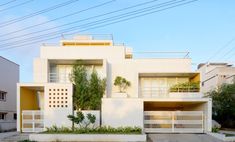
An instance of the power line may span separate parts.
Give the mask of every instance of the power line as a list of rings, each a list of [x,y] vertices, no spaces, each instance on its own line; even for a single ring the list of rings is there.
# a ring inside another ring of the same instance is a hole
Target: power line
[[[198,0],[194,0],[190,1],[182,3],[172,6],[162,9],[153,11],[151,12],[146,13],[135,16],[134,16],[124,19],[116,21],[101,25],[97,26],[96,26],[82,30],[77,31],[66,34],[64,35],[72,35],[79,32],[82,32],[94,29],[103,27],[114,24],[118,23],[132,19],[140,17],[151,14],[162,11],[176,7],[184,5],[197,1]],[[55,36],[51,38],[48,38],[41,40],[36,41],[24,44],[18,45],[19,46],[14,46],[2,49],[0,50],[7,50],[20,47],[25,46],[27,45],[36,43],[49,40],[58,38],[61,36]]]
[[[59,27],[63,27],[64,26],[73,24],[79,22],[88,20],[99,17],[111,14],[122,11],[133,8],[140,6],[141,6],[154,2],[159,1],[157,0],[150,0],[152,1],[143,2],[145,3],[140,3],[136,5],[124,8],[110,12],[107,13],[94,16],[81,20],[79,20],[72,22],[59,26],[54,27],[52,28],[47,29],[49,30],[54,29]],[[45,22],[38,24],[27,27],[23,29],[11,32],[6,34],[0,35],[0,37],[13,34],[18,33],[18,32],[33,28],[37,26],[39,26],[50,22],[53,21],[57,20],[58,18],[54,18],[56,19],[53,19],[47,22]],[[71,14],[67,15],[67,16],[71,16],[69,15]],[[58,17],[60,18],[62,17]],[[73,13],[72,14],[73,16]]]
[[[12,0],[5,3],[1,4],[0,5],[1,6],[7,5],[15,1],[17,0]]]
[[[50,34],[46,34],[46,35],[41,35],[42,38],[49,37]],[[29,38],[27,40],[25,40],[25,42],[32,41],[34,37],[35,38],[34,36],[33,38]],[[92,24],[88,26],[93,26],[94,25],[93,23],[94,23],[93,21],[92,23],[84,24],[84,25]],[[102,20],[96,21],[95,22],[100,22],[100,21],[103,21],[107,19],[110,19],[110,18],[107,18]],[[123,17],[120,17],[120,15],[118,15],[119,16],[118,19],[123,18]],[[1,45],[1,46],[5,46],[5,47],[2,48],[6,48],[6,45]],[[64,32],[69,32],[69,31],[64,31]],[[38,38],[39,36],[36,39],[40,39]],[[185,1],[185,0],[182,0],[182,1]],[[95,23],[95,26],[97,23]],[[116,15],[115,17],[117,17]],[[100,23],[98,23],[99,25]],[[10,46],[12,46],[12,44]],[[101,23],[101,24],[103,24]],[[54,35],[54,33],[53,34]],[[23,42],[23,43],[25,43]],[[179,3],[179,2],[178,2]],[[138,13],[137,13],[138,14]],[[124,18],[125,18],[125,17]],[[115,20],[115,19],[114,19]],[[105,21],[106,22],[106,21]],[[92,25],[93,24],[93,25]]]
[[[233,49],[234,50],[235,47],[233,46],[231,49],[231,50],[230,50],[223,56],[226,57],[226,55],[228,55],[229,53],[233,53],[231,55],[226,58],[223,59],[227,60],[231,58],[235,55],[235,52],[232,52]]]
[[[10,20],[0,23],[0,27],[4,27],[15,23],[18,22],[22,21],[24,20],[38,15],[44,13],[60,8],[76,2],[80,0],[70,0],[68,1],[67,1],[63,3],[58,4],[48,8],[32,13],[18,18]]]
[[[234,50],[234,47],[233,47],[225,53],[220,59],[223,59],[224,58]]]
[[[10,6],[6,8],[0,10],[0,12],[1,12],[15,8],[29,3],[35,0],[29,0],[12,6]]]
[[[23,31],[25,31],[25,30],[40,26],[51,22],[54,21],[64,18],[66,18],[73,15],[77,14],[93,9],[106,5],[112,2],[117,1],[115,0],[111,0],[106,2],[90,7],[82,10],[77,11],[77,12],[62,16],[63,17],[58,17],[54,19],[44,22],[30,26],[16,31],[11,32],[6,34],[0,35],[0,37],[13,34]],[[5,41],[13,39],[24,36],[29,35],[31,34],[41,32],[39,31],[35,31],[37,32],[33,32],[17,36],[12,37],[7,39],[1,39],[0,41]],[[60,26],[56,26],[55,28],[54,26],[54,29],[58,27]]]
[[[219,48],[213,55],[208,58],[207,62],[210,62],[210,60],[217,56],[220,52],[226,48],[234,41],[235,41],[235,38],[232,39],[225,43],[225,45]]]
[[[87,23],[80,25],[68,28],[61,30],[60,29],[60,34],[66,32],[70,31],[76,28],[81,27],[85,28],[96,24],[98,23],[99,24],[108,20],[112,20],[114,18],[118,19],[126,16],[130,16],[134,14],[138,14],[142,12],[147,12],[145,11],[152,10],[158,8],[160,8],[164,6],[169,6],[167,5],[178,3],[186,0],[176,1],[175,3],[171,3],[176,0],[173,0],[159,4],[147,7],[133,11],[122,14],[107,18],[101,19],[103,20],[98,20],[93,22]],[[57,30],[56,32],[46,33],[48,34],[43,34],[41,35],[28,38],[22,40],[14,41],[15,44],[17,44],[17,42],[26,42],[30,40],[37,39],[41,37],[47,37],[51,35],[57,34],[59,33]],[[0,45],[1,47],[12,46],[12,43],[6,43],[1,45]],[[136,4],[135,6],[128,7],[128,10],[130,8],[136,7]],[[115,12],[117,12],[121,10],[116,10]],[[107,14],[101,14],[102,16]],[[122,8],[126,10],[127,8]],[[115,13],[114,12],[108,12],[111,13]],[[92,17],[96,17],[98,16],[94,16]],[[140,6],[139,3],[138,6]],[[89,19],[88,17],[87,19]]]

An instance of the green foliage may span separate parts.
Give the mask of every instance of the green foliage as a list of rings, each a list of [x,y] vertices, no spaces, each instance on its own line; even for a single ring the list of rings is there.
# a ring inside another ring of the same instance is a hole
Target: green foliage
[[[231,84],[225,84],[223,85],[217,89],[213,90],[207,94],[212,98],[213,105],[212,106],[212,115],[213,119],[220,123],[222,127],[229,128],[235,128],[235,83]]]
[[[131,86],[131,83],[127,80],[124,78],[120,76],[118,76],[115,78],[114,85],[119,87],[119,92],[126,92],[124,91],[128,88],[127,87]]]
[[[96,116],[90,113],[89,113],[86,115],[87,121],[85,121],[85,117],[83,113],[80,111],[78,111],[76,116],[70,115],[67,116],[72,122],[79,125],[79,128],[86,128],[91,124],[92,124],[94,128],[94,124],[96,120]],[[50,128],[55,128],[53,127],[52,127]]]
[[[17,142],[35,142],[37,141],[25,140],[22,140],[20,141]]]
[[[88,85],[90,97],[89,106],[91,110],[100,110],[101,108],[101,98],[102,98],[104,93],[105,93],[106,84],[106,80],[105,79],[101,79],[98,75],[96,71],[97,70],[93,70],[91,74],[91,76],[89,82],[89,87]]]
[[[81,128],[81,123],[83,122],[84,118],[85,118],[83,113],[80,111],[78,111],[76,115],[78,116],[70,115],[66,116],[74,123],[79,125]]]
[[[81,110],[79,109],[86,110],[99,110],[101,107],[101,98],[102,98],[105,91],[106,85],[106,80],[99,77],[96,71],[97,70],[93,70],[91,76],[88,76],[87,71],[84,65],[83,66],[81,61],[77,61],[75,65],[73,67],[72,73],[70,78],[71,82],[73,82],[75,87],[74,88],[73,100],[74,108],[77,110]],[[90,78],[89,80],[87,79]]]
[[[92,114],[88,113],[87,116],[88,121],[92,124],[93,124],[93,128],[94,126],[94,124],[96,120],[96,116]]]
[[[200,89],[200,83],[198,82],[186,82],[184,83],[179,83],[174,85],[170,87],[170,92],[198,92]]]
[[[213,127],[212,130],[213,133],[215,133],[219,132],[220,128],[216,127]]]
[[[83,109],[84,107],[85,109],[87,105],[88,107],[89,99],[90,99],[89,97],[88,84],[87,73],[86,69],[84,65],[82,65],[80,61],[76,61],[78,62],[73,66],[72,73],[70,78],[71,82],[73,82],[75,86],[74,90],[73,99],[74,108],[77,110],[79,110],[79,108]]]
[[[59,127],[55,130],[57,131],[53,131],[54,129],[49,128],[44,132],[42,133],[52,134],[57,133],[55,134],[61,133],[65,133],[70,134],[68,133],[79,134],[140,134],[142,133],[142,129],[139,127],[121,127],[115,128],[108,126],[102,126],[104,127],[90,128],[75,128],[74,132],[73,130],[69,128],[65,129],[61,127]]]

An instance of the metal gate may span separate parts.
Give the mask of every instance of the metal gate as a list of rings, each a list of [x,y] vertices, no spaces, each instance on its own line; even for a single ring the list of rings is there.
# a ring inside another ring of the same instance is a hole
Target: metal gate
[[[37,110],[39,111],[31,110],[26,110],[22,111],[22,132],[42,132],[44,128],[43,113],[43,111]]]
[[[203,133],[204,129],[203,116],[203,111],[144,111],[144,131],[147,133]]]

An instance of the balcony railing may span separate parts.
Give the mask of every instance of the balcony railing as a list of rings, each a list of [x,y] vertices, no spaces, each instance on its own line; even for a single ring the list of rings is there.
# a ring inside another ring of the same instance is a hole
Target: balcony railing
[[[39,110],[23,110],[22,113],[22,132],[42,132],[44,128],[44,118],[43,111]]]
[[[145,88],[141,88],[141,97],[144,98],[195,98],[202,97],[202,94],[200,93],[198,88],[178,88],[173,90],[168,87],[143,87]]]
[[[66,83],[70,82],[70,74],[60,73],[61,74],[57,73],[49,73],[49,82],[62,83]]]

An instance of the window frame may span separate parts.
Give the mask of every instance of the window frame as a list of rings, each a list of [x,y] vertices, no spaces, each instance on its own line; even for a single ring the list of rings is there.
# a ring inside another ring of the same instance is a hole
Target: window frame
[[[6,102],[6,96],[7,92],[3,91],[0,90],[0,101]]]
[[[0,120],[6,120],[6,114],[8,113],[1,113],[0,111]]]

